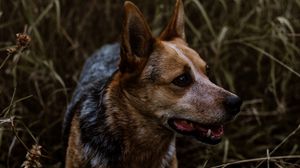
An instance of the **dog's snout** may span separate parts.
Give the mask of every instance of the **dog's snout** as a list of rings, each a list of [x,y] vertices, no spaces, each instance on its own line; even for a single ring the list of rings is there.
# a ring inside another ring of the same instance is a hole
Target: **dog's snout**
[[[231,115],[235,115],[240,111],[240,107],[242,103],[241,97],[240,99],[238,96],[229,96],[225,98],[224,105],[227,113],[229,113]]]

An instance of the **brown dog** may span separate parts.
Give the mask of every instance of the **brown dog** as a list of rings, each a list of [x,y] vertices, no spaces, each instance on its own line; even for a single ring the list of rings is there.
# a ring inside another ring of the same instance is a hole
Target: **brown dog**
[[[122,40],[121,44],[106,45],[92,56],[86,63],[81,76],[80,81],[67,111],[64,124],[64,131],[67,142],[66,168],[84,167],[103,168],[152,168],[177,167],[175,144],[177,134],[193,137],[204,143],[213,144],[220,142],[223,132],[223,124],[231,119],[239,112],[241,101],[237,96],[213,84],[206,75],[207,64],[195,51],[188,46],[185,40],[184,23],[184,12],[181,0],[177,0],[176,6],[170,22],[158,38],[154,38],[143,16],[136,6],[130,2],[125,2],[124,8],[125,14],[123,25]],[[119,67],[115,66],[119,60]]]

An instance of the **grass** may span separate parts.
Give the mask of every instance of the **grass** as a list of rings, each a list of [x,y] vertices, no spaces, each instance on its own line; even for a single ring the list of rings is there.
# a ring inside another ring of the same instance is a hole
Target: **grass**
[[[185,0],[186,18],[186,34],[190,45],[199,52],[211,66],[211,79],[216,83],[240,95],[244,100],[242,111],[238,118],[232,123],[226,126],[226,136],[221,144],[214,146],[205,146],[184,138],[179,141],[178,157],[180,167],[300,167],[299,157],[300,91],[300,21],[300,0],[287,1],[283,0],[262,0],[258,1],[222,0],[215,1],[193,0]],[[23,0],[0,0],[0,157],[0,168],[20,167],[23,163],[34,164],[33,162],[23,162],[32,156],[30,151],[34,151],[40,144],[39,163],[45,167],[61,167],[64,159],[60,135],[61,125],[65,109],[77,82],[84,60],[103,44],[118,40],[120,30],[122,1],[113,0],[93,1],[68,0],[64,1],[54,0],[45,1]],[[169,19],[174,2],[170,0],[166,1],[136,1],[135,2],[141,9],[150,23],[154,33],[158,34]],[[16,33],[27,33],[31,38],[30,46],[22,45],[17,41]]]

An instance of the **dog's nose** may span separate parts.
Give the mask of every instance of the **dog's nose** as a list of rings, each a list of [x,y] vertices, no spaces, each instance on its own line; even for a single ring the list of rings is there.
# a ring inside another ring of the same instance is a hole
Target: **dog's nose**
[[[227,112],[231,115],[235,115],[240,111],[240,107],[242,103],[242,100],[237,96],[229,96],[225,98],[224,104],[226,112]]]

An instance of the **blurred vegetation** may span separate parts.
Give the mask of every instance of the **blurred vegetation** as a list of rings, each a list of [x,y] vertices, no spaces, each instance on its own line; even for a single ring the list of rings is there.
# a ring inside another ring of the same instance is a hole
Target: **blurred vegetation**
[[[300,0],[255,0],[251,1],[233,0],[185,0],[186,22],[186,34],[190,45],[200,53],[211,66],[211,78],[215,83],[235,92],[245,99],[241,114],[234,122],[226,126],[226,136],[221,144],[214,146],[205,146],[184,138],[178,141],[178,156],[180,167],[211,167],[220,165],[224,163],[236,163],[227,167],[300,167],[300,127],[300,47]],[[119,40],[122,7],[123,1],[113,0],[90,1],[76,0],[46,0],[0,0],[0,168],[19,167],[24,161],[30,157],[31,151],[36,151],[40,156],[37,164],[41,164],[45,167],[62,167],[64,158],[61,137],[61,128],[64,112],[78,79],[84,60],[102,45]],[[148,20],[156,36],[166,24],[170,16],[174,4],[174,0],[166,0],[140,1],[132,1],[137,4]],[[16,42],[16,33],[27,33],[32,39],[29,47]]]

